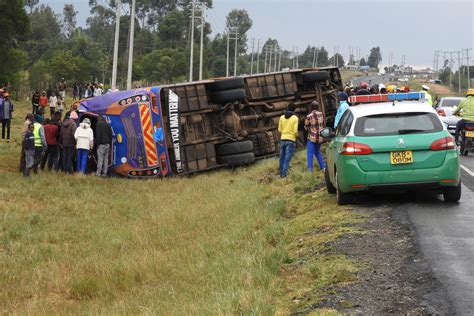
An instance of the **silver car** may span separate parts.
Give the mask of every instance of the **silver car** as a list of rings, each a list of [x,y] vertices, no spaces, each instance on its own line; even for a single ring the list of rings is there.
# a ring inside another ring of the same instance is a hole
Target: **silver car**
[[[443,97],[438,103],[435,108],[442,121],[446,124],[449,132],[454,135],[457,123],[461,118],[453,115],[453,114],[460,102],[466,98],[460,97]]]

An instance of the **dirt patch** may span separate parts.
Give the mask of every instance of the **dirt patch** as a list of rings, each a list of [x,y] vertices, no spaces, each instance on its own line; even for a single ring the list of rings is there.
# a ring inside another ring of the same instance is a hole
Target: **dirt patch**
[[[441,94],[450,94],[451,92],[451,91],[448,87],[436,84],[429,84],[430,88],[430,92],[432,93]]]
[[[358,273],[358,282],[343,286],[336,286],[328,291],[335,293],[326,297],[319,303],[298,312],[295,314],[306,314],[312,311],[328,308],[351,314],[366,314],[375,315],[392,313],[397,314],[451,314],[452,308],[448,302],[445,291],[434,277],[427,263],[414,245],[414,235],[410,228],[400,222],[393,214],[390,207],[380,207],[379,208],[354,210],[354,212],[362,212],[369,215],[368,221],[358,225],[368,233],[360,234],[350,234],[336,240],[331,248],[337,253],[342,253],[362,264],[362,268]]]

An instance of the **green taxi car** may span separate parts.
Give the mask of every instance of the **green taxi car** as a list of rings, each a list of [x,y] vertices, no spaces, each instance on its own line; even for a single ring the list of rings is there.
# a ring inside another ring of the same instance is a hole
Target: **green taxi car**
[[[445,201],[456,202],[461,198],[460,158],[453,139],[433,108],[427,104],[417,101],[404,101],[363,104],[350,107],[343,115],[335,131],[330,128],[322,129],[321,136],[331,138],[326,152],[327,166],[325,173],[325,181],[328,192],[337,194],[337,204],[342,205],[350,203],[354,192],[367,191],[394,192],[412,190],[430,190],[443,194]]]

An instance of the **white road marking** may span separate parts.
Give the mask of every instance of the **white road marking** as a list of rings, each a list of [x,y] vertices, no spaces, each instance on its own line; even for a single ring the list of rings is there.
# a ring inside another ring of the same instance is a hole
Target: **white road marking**
[[[461,168],[465,171],[472,177],[474,177],[474,172],[469,169],[463,165],[461,163]]]

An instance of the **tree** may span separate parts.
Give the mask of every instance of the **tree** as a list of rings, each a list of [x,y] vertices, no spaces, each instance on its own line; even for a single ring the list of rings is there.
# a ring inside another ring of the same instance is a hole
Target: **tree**
[[[32,13],[34,8],[39,2],[39,0],[26,0],[25,3],[25,5],[29,8],[30,14]]]
[[[54,49],[62,48],[64,38],[61,32],[62,27],[59,18],[49,6],[43,4],[34,9],[33,13],[30,15],[31,25],[31,31],[26,41],[23,45],[24,49],[29,52],[30,58],[29,60],[31,65],[43,56],[48,54],[50,55]]]
[[[226,23],[227,29],[233,32],[238,31],[238,50],[239,54],[244,54],[247,50],[247,36],[246,34],[252,26],[253,22],[248,14],[249,13],[245,10],[232,9],[234,10],[230,11],[226,18]]]
[[[349,58],[348,65],[356,65],[356,62],[353,54],[350,54]]]
[[[12,0],[0,1],[0,28],[2,36],[0,43],[0,54],[1,58],[0,67],[0,85],[4,82],[8,82],[14,80],[19,70],[23,68],[26,57],[25,53],[18,48],[20,42],[23,41],[29,30],[30,24],[29,19],[22,4],[22,1]]]
[[[167,15],[163,20],[163,22],[159,25],[158,30],[160,41],[160,46],[168,48],[175,48],[180,47],[184,48],[186,46],[185,35],[186,31],[185,24],[185,17],[181,11],[175,10]]]
[[[367,66],[367,62],[366,62],[365,58],[361,58],[360,63],[359,61],[359,66]]]
[[[63,14],[63,20],[64,32],[67,38],[70,38],[75,30],[77,21],[76,18],[78,11],[76,11],[73,4],[66,4],[64,5]]]
[[[88,27],[86,31],[93,41],[97,43],[106,47],[110,47],[111,39],[113,39],[115,19],[115,13],[110,7],[106,7],[102,5],[98,5],[91,1],[90,4],[90,11],[91,15],[86,22]]]
[[[151,53],[143,57],[142,65],[143,64],[147,65],[147,70],[145,74],[146,79],[153,82],[164,83],[170,83],[183,80],[185,77],[188,70],[187,60],[184,52],[174,49],[163,49],[161,50],[155,50]]]
[[[318,53],[318,58],[317,63],[318,67],[322,67],[330,65],[329,64],[328,57],[328,53],[326,49],[322,46]]]
[[[378,70],[378,66],[382,60],[382,56],[381,54],[380,47],[376,46],[378,47],[373,47],[370,52],[370,54],[367,61],[367,65],[372,68],[377,68]]]
[[[337,53],[331,57],[328,62],[329,62],[329,64],[340,67],[343,67],[345,63],[343,57],[338,53]]]

